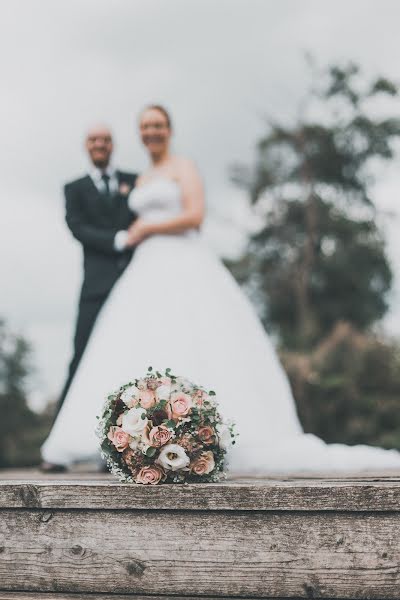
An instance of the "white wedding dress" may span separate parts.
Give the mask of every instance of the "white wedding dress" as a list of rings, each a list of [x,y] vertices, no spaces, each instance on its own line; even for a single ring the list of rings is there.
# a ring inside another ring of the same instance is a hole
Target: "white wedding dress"
[[[159,370],[170,367],[173,372],[216,392],[223,417],[235,420],[240,437],[230,453],[229,467],[231,472],[252,475],[319,471],[324,472],[400,469],[400,452],[370,447],[325,443],[314,435],[304,434],[298,419],[290,386],[269,339],[249,302],[228,271],[208,249],[197,231],[191,230],[179,235],[162,235],[150,237],[139,245],[130,264],[115,286],[99,316],[90,340],[62,408],[42,449],[43,460],[64,464],[99,457],[99,441],[95,435],[96,419],[107,395],[121,385],[144,375],[150,365]],[[133,190],[129,200],[133,209],[145,220],[157,222],[173,217],[181,211],[181,195],[178,183],[165,177],[159,177]]]

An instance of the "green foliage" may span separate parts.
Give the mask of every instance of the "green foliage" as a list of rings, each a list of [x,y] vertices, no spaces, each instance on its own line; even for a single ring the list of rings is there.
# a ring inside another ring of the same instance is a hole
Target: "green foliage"
[[[393,158],[393,142],[400,136],[400,119],[372,117],[369,105],[377,95],[390,97],[398,93],[393,83],[381,77],[372,82],[364,82],[357,65],[351,64],[345,68],[334,66],[316,76],[307,100],[310,110],[291,126],[269,124],[267,133],[259,140],[255,168],[247,169],[242,166],[232,169],[233,180],[246,188],[264,223],[259,232],[251,239],[247,254],[237,264],[229,265],[237,278],[248,286],[261,309],[265,325],[276,330],[285,346],[296,348],[310,347],[329,332],[336,321],[345,319],[364,330],[382,317],[387,309],[387,296],[393,280],[371,193],[371,163],[376,164],[377,159],[387,160]]]
[[[21,337],[13,335],[7,329],[4,322],[0,321],[0,409],[2,417],[0,421],[0,467],[23,466],[30,466],[38,463],[40,459],[40,448],[51,422],[51,414],[45,413],[40,415],[30,410],[27,404],[27,381],[31,372],[29,344]]]
[[[282,357],[291,381],[296,400],[300,418],[306,431],[314,433],[329,442],[339,442],[351,444],[364,443],[377,445],[388,448],[400,448],[400,413],[399,409],[400,387],[400,347],[398,343],[381,339],[376,336],[360,334],[347,324],[341,322],[329,336],[310,353],[284,353]]]

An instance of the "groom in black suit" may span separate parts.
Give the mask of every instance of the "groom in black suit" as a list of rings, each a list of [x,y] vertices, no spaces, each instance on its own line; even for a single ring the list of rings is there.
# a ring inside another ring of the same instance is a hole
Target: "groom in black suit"
[[[58,405],[59,410],[65,398],[87,343],[96,319],[101,308],[113,286],[130,261],[132,254],[128,230],[136,216],[128,207],[127,200],[130,192],[135,184],[136,174],[124,172],[115,169],[110,162],[113,148],[112,134],[108,128],[100,126],[89,130],[86,140],[86,146],[92,165],[88,174],[66,185],[64,189],[66,202],[66,221],[74,237],[82,244],[84,273],[79,305],[74,341],[74,352],[69,371]],[[56,465],[48,465],[49,470],[55,470]]]

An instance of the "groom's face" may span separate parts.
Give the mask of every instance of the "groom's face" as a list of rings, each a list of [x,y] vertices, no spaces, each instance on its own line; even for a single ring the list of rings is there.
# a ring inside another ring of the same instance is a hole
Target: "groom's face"
[[[95,166],[102,169],[106,168],[110,161],[113,148],[113,144],[111,132],[106,128],[102,128],[95,128],[89,131],[86,140],[86,147],[91,160]]]

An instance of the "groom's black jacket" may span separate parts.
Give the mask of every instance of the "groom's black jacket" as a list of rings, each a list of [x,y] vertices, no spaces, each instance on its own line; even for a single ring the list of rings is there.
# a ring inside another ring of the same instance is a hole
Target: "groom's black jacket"
[[[134,174],[117,171],[119,191],[107,201],[98,190],[90,176],[86,176],[67,184],[64,189],[66,202],[66,221],[74,237],[81,242],[83,247],[84,271],[81,299],[103,297],[108,294],[112,287],[131,259],[132,251],[117,252],[114,248],[114,239],[117,232],[128,228],[135,218],[135,214],[128,207],[127,200],[129,192],[134,186],[136,178]]]
[[[130,190],[135,186],[136,174],[116,171],[119,192],[106,198],[100,193],[89,175],[67,184],[64,189],[66,202],[66,221],[74,237],[83,245],[84,273],[74,340],[74,354],[69,367],[69,372],[59,402],[60,409],[84,351],[99,311],[116,281],[127,266],[132,256],[132,250],[120,252],[114,249],[114,237],[119,230],[126,230],[137,216],[129,209],[127,201]]]

